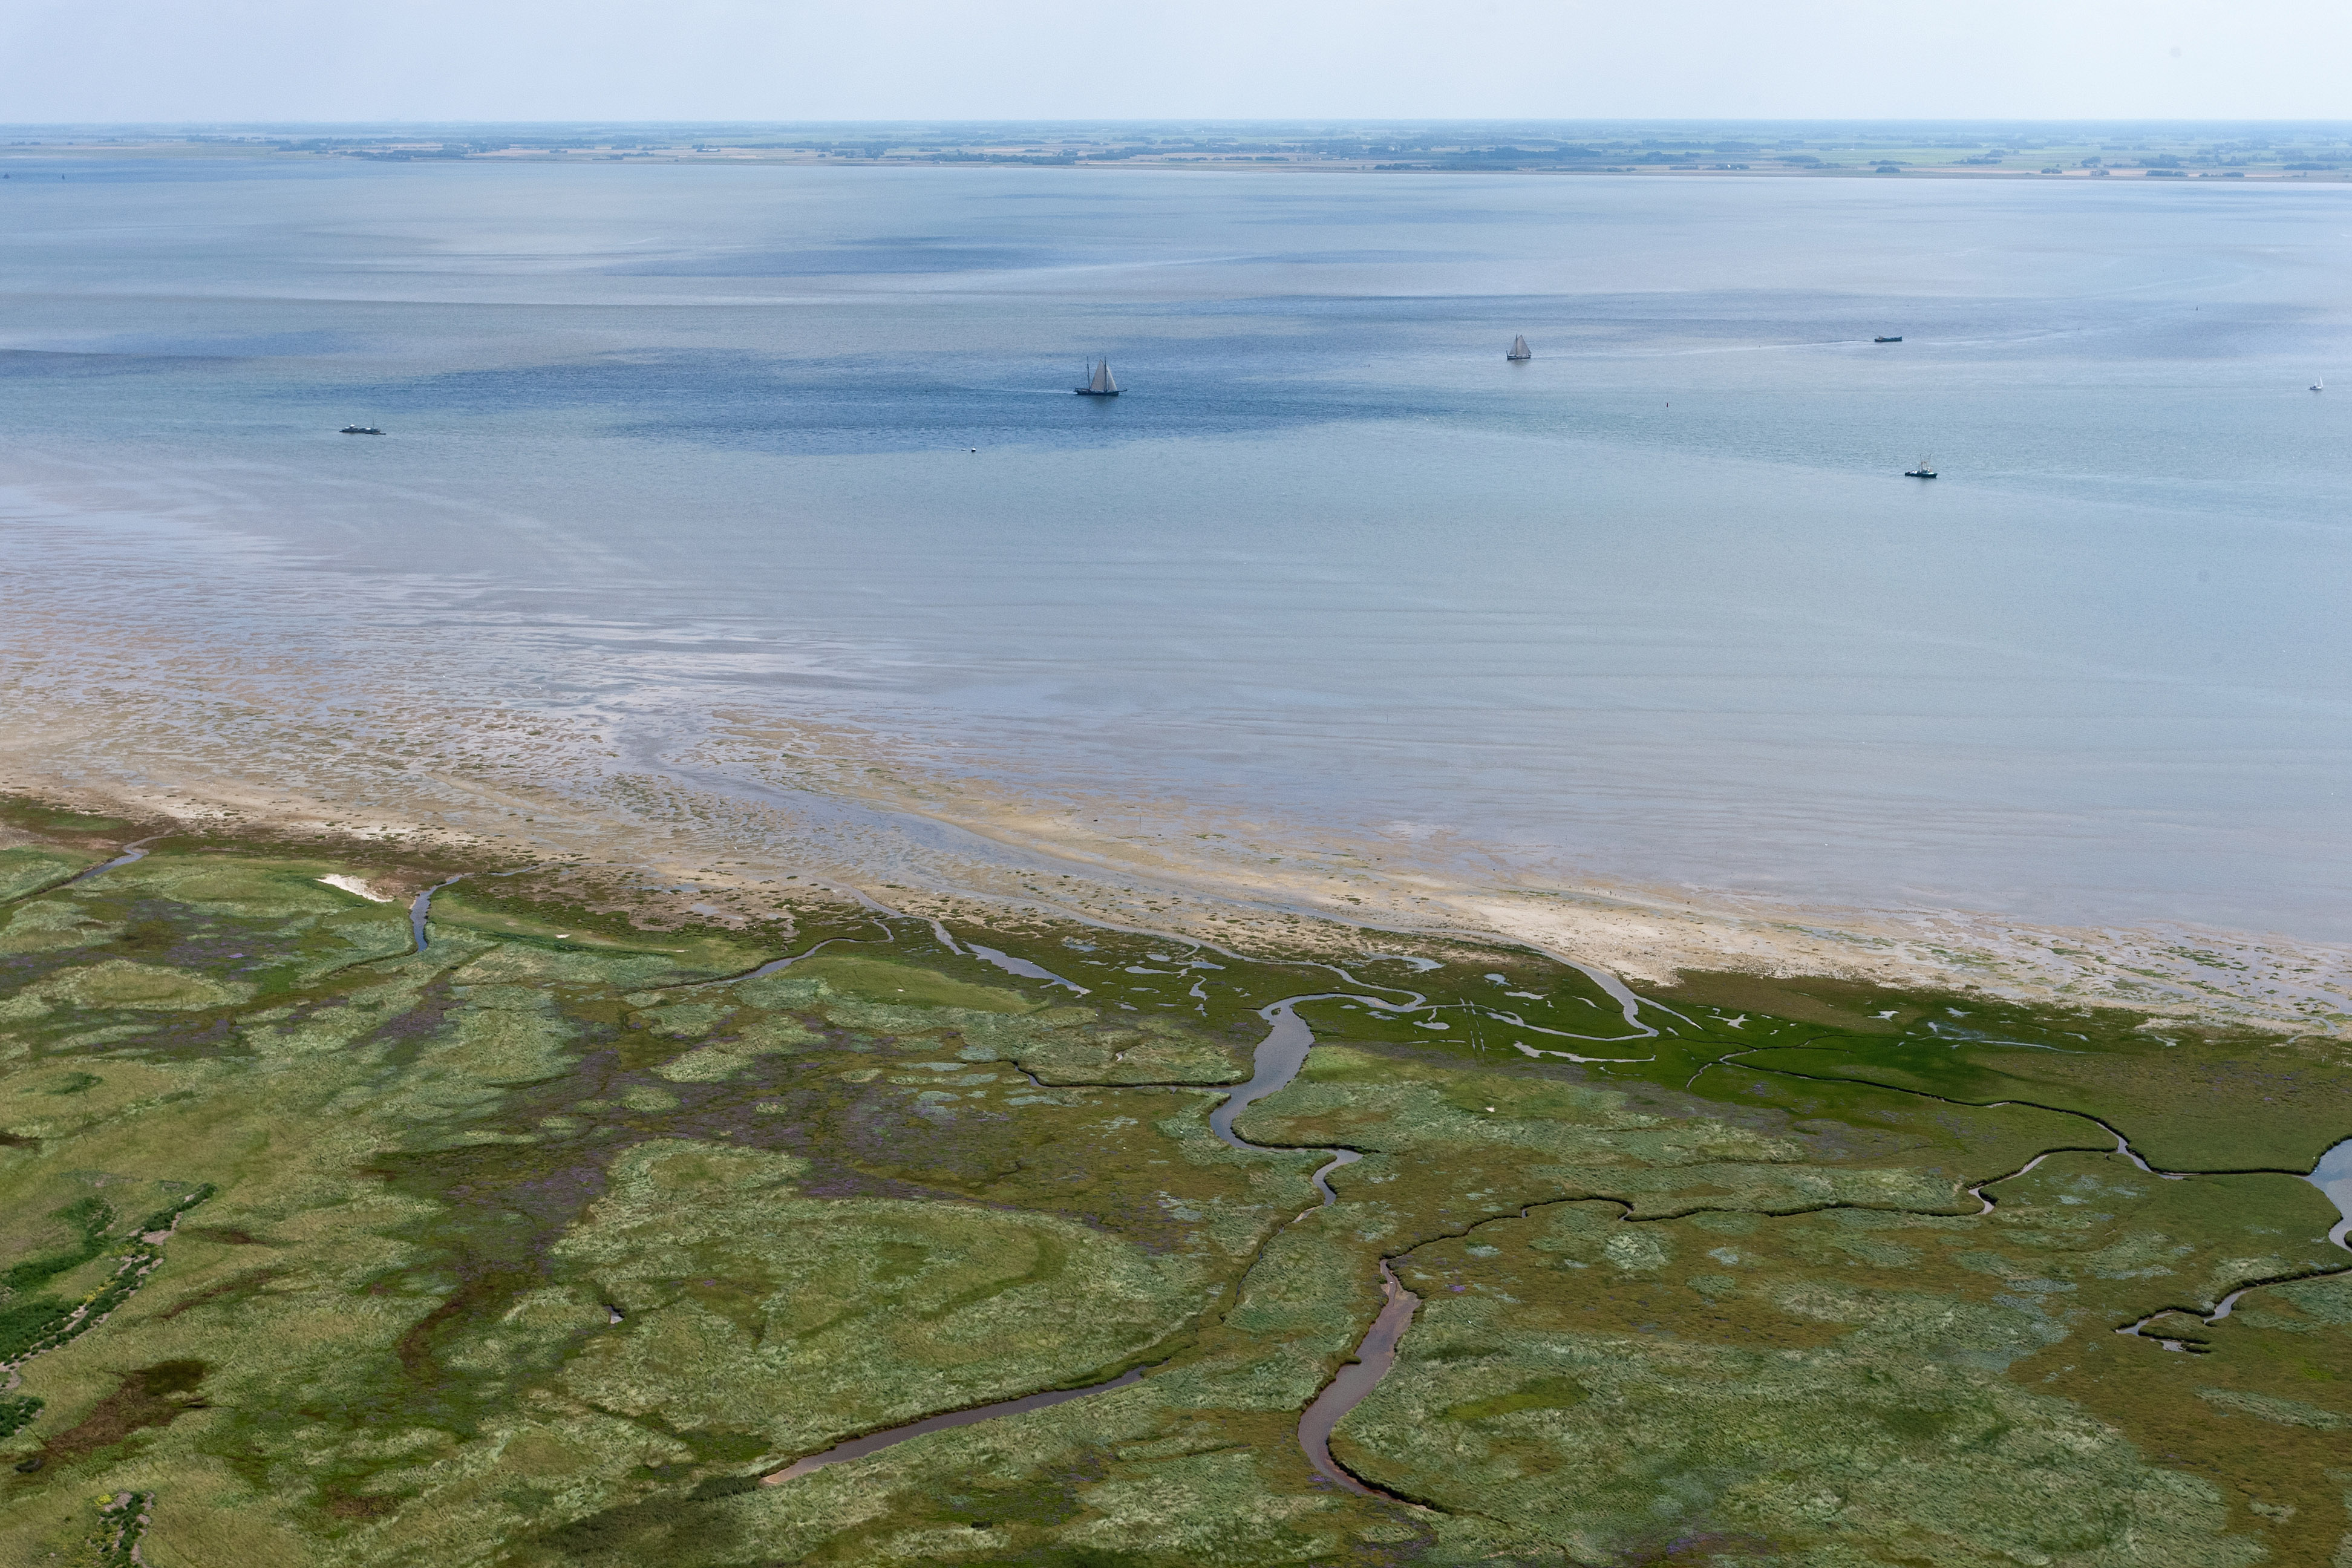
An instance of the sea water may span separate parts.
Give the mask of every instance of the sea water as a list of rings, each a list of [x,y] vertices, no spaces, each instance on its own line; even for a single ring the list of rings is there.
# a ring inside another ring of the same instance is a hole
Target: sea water
[[[386,692],[596,717],[635,763],[657,771],[723,717],[817,721],[922,749],[1006,793],[1102,801],[1422,846],[1475,877],[1679,884],[1804,904],[1952,908],[2070,924],[2183,921],[2333,941],[2352,937],[2344,781],[2352,763],[2352,189],[2195,182],[1861,179],[67,158],[31,153],[0,163],[0,583],[20,605],[102,605],[68,647],[9,640],[20,670],[201,659],[261,706],[299,670],[362,707]],[[73,766],[170,776],[173,741]],[[1108,356],[1124,396],[1072,396],[1092,355]],[[322,735],[338,700],[304,696]]]

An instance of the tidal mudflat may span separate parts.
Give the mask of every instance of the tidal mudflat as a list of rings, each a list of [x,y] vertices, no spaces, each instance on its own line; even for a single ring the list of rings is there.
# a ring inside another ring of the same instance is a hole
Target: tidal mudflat
[[[1937,990],[1697,972],[1654,987],[1495,942],[1380,940],[1338,926],[1249,949],[1041,918],[916,913],[812,894],[759,921],[636,903],[586,868],[86,817],[17,801],[0,858],[0,1560],[31,1563],[465,1564],[1643,1563],[2230,1565],[2327,1562],[2352,1535],[2339,1435],[2352,1417],[2352,1265],[2314,1170],[2352,1128],[2352,1081],[2340,1036]],[[1411,1297],[1392,1366],[1331,1426],[1319,1474],[1300,1426],[1383,1311]],[[918,1434],[814,1469],[800,1460],[939,1416],[1097,1384],[1097,1392]],[[1282,1087],[1217,1115],[1278,1057]]]
[[[649,894],[755,915],[795,878],[986,898],[1244,945],[1340,920],[1391,929],[1475,931],[1663,984],[1683,969],[1750,969],[2208,1009],[2305,1028],[2343,1015],[2352,641],[2336,588],[2352,571],[2346,186],[2205,165],[2263,151],[2314,163],[2338,137],[2234,147],[2137,128],[2116,148],[2043,146],[2075,174],[1768,177],[1761,169],[1564,175],[1438,169],[1308,175],[1230,162],[1138,169],[884,165],[806,160],[369,159],[265,144],[6,149],[0,228],[0,787],[104,811],[363,832],[643,868]],[[1129,391],[1116,401],[1070,395],[1078,361],[1106,353]]]

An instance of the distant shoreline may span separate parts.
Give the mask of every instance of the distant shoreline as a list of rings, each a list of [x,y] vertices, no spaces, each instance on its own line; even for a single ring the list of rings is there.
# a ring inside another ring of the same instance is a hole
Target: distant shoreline
[[[12,140],[0,128],[0,161],[152,157],[320,162],[742,164],[804,166],[1227,170],[1262,172],[1604,174],[1899,180],[2219,180],[2275,184],[2341,183],[2352,177],[2352,133],[2344,127],[1802,125],[1780,131],[1727,122],[1720,127],[1615,125],[1577,128],[1544,123],[1358,128],[1012,125],[677,128],[597,126],[304,127],[168,131],[154,127],[66,127]]]

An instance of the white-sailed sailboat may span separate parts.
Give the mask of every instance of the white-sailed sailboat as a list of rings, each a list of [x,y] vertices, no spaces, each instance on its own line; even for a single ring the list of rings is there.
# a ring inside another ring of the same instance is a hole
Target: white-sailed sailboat
[[[1087,384],[1075,389],[1076,395],[1093,396],[1118,396],[1121,390],[1113,378],[1105,357],[1091,368]]]
[[[1524,335],[1516,335],[1507,357],[1508,361],[1518,362],[1529,361],[1532,357],[1531,351]]]
[[[2309,390],[2315,393],[2324,392],[2325,388],[2324,377],[2320,377],[2312,384]]]

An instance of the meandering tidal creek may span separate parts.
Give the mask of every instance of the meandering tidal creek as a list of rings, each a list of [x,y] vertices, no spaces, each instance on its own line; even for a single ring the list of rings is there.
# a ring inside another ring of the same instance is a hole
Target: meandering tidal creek
[[[1349,1491],[1406,1502],[1351,1474],[1332,1457],[1328,1442],[1337,1426],[1390,1373],[1422,1300],[1395,1275],[1389,1257],[1376,1263],[1384,1303],[1348,1361],[1308,1405],[1297,1426],[1297,1442],[1315,1472]],[[1255,1051],[1253,1077],[1234,1089],[1209,1115],[1211,1131],[1233,1149],[1266,1153],[1297,1153],[1296,1147],[1257,1144],[1234,1131],[1234,1119],[1251,1105],[1282,1090],[1302,1071],[1316,1041],[1312,1030],[1295,1008],[1313,1001],[1347,1000],[1399,1014],[1426,1006],[1427,998],[1407,991],[1405,1003],[1351,992],[1323,992],[1286,997],[1259,1010],[1270,1029]],[[769,1484],[784,1482],[934,1432],[1016,1415],[1132,1385],[1157,1368],[1142,1365],[1099,1383],[1028,1395],[929,1417],[860,1436],[796,1460],[764,1478]],[[2352,1251],[2352,1138],[2329,1150],[2306,1178],[2326,1194],[2345,1216],[2329,1233],[2329,1240]],[[2156,1341],[2165,1351],[2195,1352],[2200,1346],[2147,1330],[2164,1316],[2185,1315],[2219,1322],[2248,1290],[2284,1280],[2251,1280],[2201,1310],[2168,1308],[2116,1331]],[[2141,1171],[2166,1180],[2187,1180],[2200,1173],[2160,1171],[2149,1166],[2121,1132],[2096,1117],[2083,1117],[2116,1140],[2114,1152]],[[1355,1150],[1331,1149],[1329,1160],[1310,1174],[1323,1208],[1339,1202],[1328,1173],[1362,1158]],[[2032,1171],[2056,1149],[2037,1154],[2016,1170],[1967,1186],[1989,1215],[1997,1205],[1985,1189]],[[1612,976],[1608,989],[1623,1005],[1627,1022],[1644,1033],[1655,1033],[1636,1016],[1643,1003]]]

